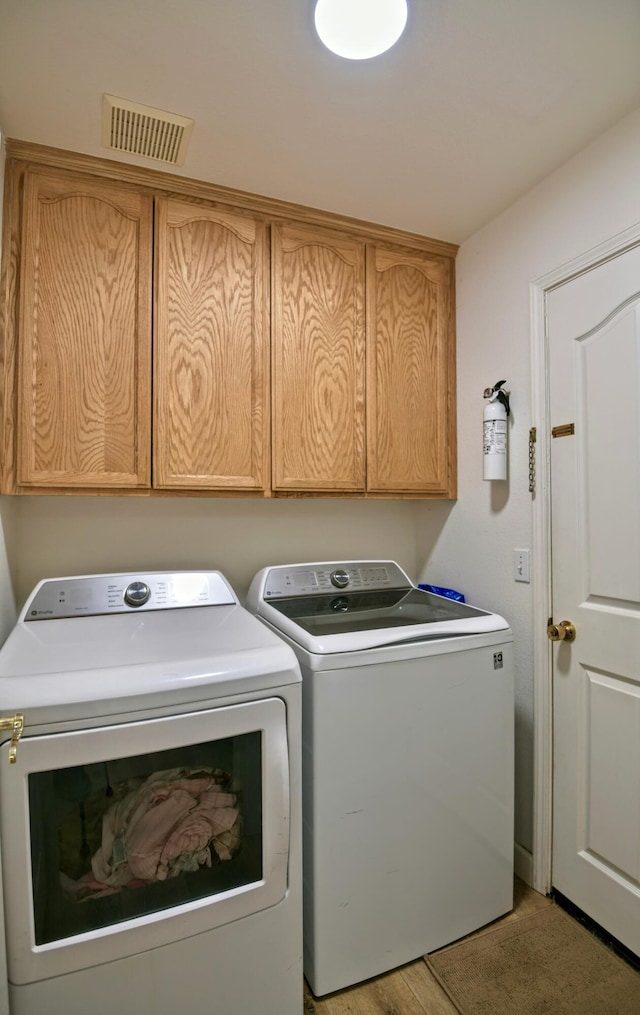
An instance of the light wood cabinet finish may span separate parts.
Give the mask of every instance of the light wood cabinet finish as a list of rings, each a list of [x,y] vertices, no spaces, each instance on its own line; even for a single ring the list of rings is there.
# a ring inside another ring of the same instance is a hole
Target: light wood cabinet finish
[[[117,184],[33,170],[25,175],[20,284],[18,397],[19,405],[17,481],[20,486],[127,488],[150,484],[150,387],[152,202],[148,196]]]
[[[266,229],[262,222],[211,207],[160,197],[156,204],[156,254],[154,352],[154,432],[153,483],[159,488],[234,489],[264,490],[268,483],[268,303]]]
[[[455,452],[454,349],[452,339],[452,278],[448,262],[414,250],[371,246],[367,249],[367,348],[368,366],[367,389],[367,489],[372,492],[421,493],[446,497],[455,496]]]
[[[365,341],[364,328],[364,243],[350,237],[295,225],[276,224],[272,229],[273,377],[273,424],[274,434],[273,487],[275,491],[362,491],[365,487],[364,424]]]
[[[398,230],[139,167],[9,140],[7,146],[0,311],[2,397],[0,407],[0,490],[4,493],[122,493],[157,496],[182,493],[235,496],[456,497],[454,267],[456,246]]]

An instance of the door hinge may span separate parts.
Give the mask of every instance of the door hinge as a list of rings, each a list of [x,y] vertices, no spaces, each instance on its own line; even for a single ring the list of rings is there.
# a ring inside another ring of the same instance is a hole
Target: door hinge
[[[563,437],[573,435],[575,434],[575,426],[572,422],[568,424],[561,425],[552,428],[552,437],[555,438]]]
[[[10,744],[9,753],[9,764],[15,764],[16,760],[18,743],[22,734],[24,727],[24,716],[21,712],[10,716],[0,716],[0,731],[9,730],[13,731]]]

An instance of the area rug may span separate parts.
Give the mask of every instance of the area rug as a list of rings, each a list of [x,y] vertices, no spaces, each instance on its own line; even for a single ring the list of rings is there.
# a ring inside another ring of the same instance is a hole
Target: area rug
[[[640,1015],[640,974],[611,951],[587,930],[554,904],[537,912],[425,956],[426,963],[461,1015]]]

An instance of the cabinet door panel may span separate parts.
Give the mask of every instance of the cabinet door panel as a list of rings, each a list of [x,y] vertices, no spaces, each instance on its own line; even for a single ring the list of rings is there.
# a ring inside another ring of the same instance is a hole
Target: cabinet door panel
[[[148,196],[110,182],[31,171],[25,175],[23,233],[19,379],[18,484],[27,486],[58,487],[132,487],[149,485],[152,204]]]
[[[365,482],[364,443],[364,244],[355,239],[308,228],[277,224],[272,231],[273,299],[273,405],[274,451],[273,484],[275,490],[363,491]]]
[[[455,449],[454,360],[450,265],[417,252],[371,247],[367,250],[368,317],[367,322],[368,394],[367,404],[368,490],[374,492],[426,493],[446,497],[455,497]]]
[[[268,474],[267,359],[268,288],[266,284],[266,229],[262,222],[207,206],[170,199],[157,201],[156,234],[156,317],[154,347],[155,407],[154,440],[154,487],[265,489]]]

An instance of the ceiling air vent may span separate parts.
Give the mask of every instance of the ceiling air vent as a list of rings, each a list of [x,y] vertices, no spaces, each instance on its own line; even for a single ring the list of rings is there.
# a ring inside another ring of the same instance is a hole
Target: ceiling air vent
[[[103,143],[105,147],[119,151],[146,157],[174,165],[182,165],[194,120],[110,95],[103,94]]]

